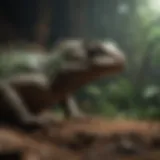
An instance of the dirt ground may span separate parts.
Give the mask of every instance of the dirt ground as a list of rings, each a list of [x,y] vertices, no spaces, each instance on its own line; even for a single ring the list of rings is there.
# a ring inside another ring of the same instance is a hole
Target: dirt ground
[[[109,120],[101,118],[95,117],[85,119],[59,120],[56,121],[45,128],[31,133],[25,133],[17,129],[7,128],[0,128],[0,160],[67,160],[160,160],[160,122],[144,121],[122,120]]]

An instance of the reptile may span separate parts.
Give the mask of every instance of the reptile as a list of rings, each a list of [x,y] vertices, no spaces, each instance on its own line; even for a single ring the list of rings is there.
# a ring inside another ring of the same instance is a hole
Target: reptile
[[[9,72],[9,68],[6,73],[7,64],[1,63],[3,67],[1,71],[2,74],[0,87],[1,91],[1,97],[0,105],[3,112],[8,112],[5,114],[1,115],[1,119],[6,121],[7,118],[10,122],[16,119],[17,121],[16,123],[28,124],[41,123],[46,120],[37,118],[40,113],[47,109],[54,104],[63,100],[81,86],[95,79],[114,72],[116,73],[122,71],[124,67],[125,58],[123,53],[113,44],[108,42],[96,41],[86,41],[77,39],[79,40],[64,40],[57,43],[50,52],[50,54],[35,54],[33,53],[21,54],[25,52],[20,51],[17,54],[17,51],[10,54],[5,54],[1,53],[0,57],[3,57],[3,62],[7,62],[7,58],[11,59],[12,62],[15,58],[14,67],[17,72],[13,72],[13,66],[11,67],[13,75],[11,77],[11,72]],[[67,115],[69,111],[71,115],[76,115],[75,110],[73,105],[69,108],[65,107],[63,108]],[[11,91],[15,94],[11,94],[17,97],[21,103],[17,104],[17,100],[13,100],[13,97],[9,98],[8,96]],[[70,97],[70,104],[73,104]],[[8,88],[8,92],[7,94],[6,88]],[[20,70],[16,68],[22,68]]]

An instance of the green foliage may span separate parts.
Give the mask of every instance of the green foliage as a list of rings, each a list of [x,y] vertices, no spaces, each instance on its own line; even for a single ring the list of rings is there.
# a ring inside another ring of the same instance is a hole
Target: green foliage
[[[160,37],[160,30],[159,26],[155,26],[157,27],[152,27],[149,34],[148,39],[149,43],[150,42],[157,38],[158,37]]]
[[[152,119],[160,119],[160,88],[157,88],[159,87],[154,85],[146,86],[141,92],[137,89],[134,86],[128,79],[123,77],[111,83],[107,84],[103,88],[95,85],[86,87],[83,91],[91,105],[90,106],[89,112],[96,113],[104,116],[111,117],[129,117],[141,119],[147,118]]]
[[[152,65],[156,67],[157,68],[159,68],[160,66],[160,53],[159,55],[160,50],[160,46],[157,46],[154,53],[152,61]]]

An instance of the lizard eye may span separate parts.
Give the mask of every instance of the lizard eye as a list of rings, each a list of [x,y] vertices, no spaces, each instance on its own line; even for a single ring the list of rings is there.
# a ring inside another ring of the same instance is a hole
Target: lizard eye
[[[104,55],[105,52],[103,47],[102,47],[100,42],[98,41],[85,41],[83,44],[85,49],[87,52],[87,54],[88,58],[92,58],[90,59],[97,57],[97,56],[101,56]]]
[[[94,48],[88,50],[88,57],[90,58],[94,58],[94,57],[103,55],[104,52],[102,51],[104,50],[98,47],[94,47]]]

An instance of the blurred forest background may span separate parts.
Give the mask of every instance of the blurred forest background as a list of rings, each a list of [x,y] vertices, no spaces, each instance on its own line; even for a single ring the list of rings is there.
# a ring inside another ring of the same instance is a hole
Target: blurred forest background
[[[84,87],[77,91],[76,96],[78,103],[85,112],[111,117],[117,117],[151,119],[156,119],[160,118],[160,36],[160,0],[38,0],[15,0],[17,1],[2,0],[0,6],[1,24],[0,35],[0,43],[9,45],[11,41],[19,40],[19,41],[23,40],[43,46],[50,48],[54,42],[61,38],[72,37],[107,39],[115,41],[126,54],[127,60],[126,68],[124,72],[115,76],[109,76],[99,80]]]

